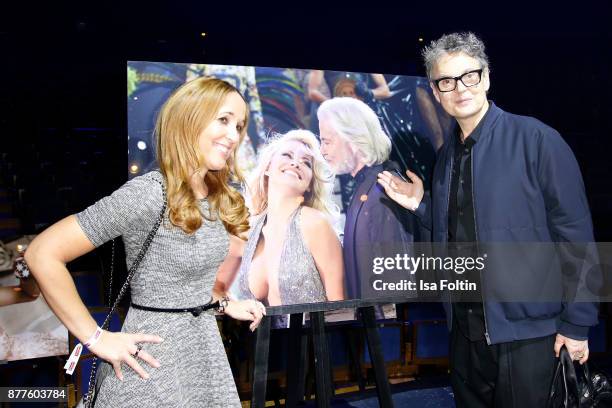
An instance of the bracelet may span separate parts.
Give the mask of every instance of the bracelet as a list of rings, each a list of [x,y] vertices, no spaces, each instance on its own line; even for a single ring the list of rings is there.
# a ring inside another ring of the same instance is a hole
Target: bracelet
[[[69,357],[64,367],[67,374],[72,375],[77,364],[83,349],[83,345],[79,343],[75,347]],[[103,331],[98,325],[93,335],[83,344],[89,348],[97,343],[99,340]]]
[[[99,340],[101,336],[102,332],[102,330],[98,325],[93,335],[84,343],[85,346],[89,348],[96,344]]]
[[[229,297],[225,296],[224,297],[220,299],[217,301],[218,305],[215,309],[218,313],[224,313],[225,309],[227,306],[229,302]]]

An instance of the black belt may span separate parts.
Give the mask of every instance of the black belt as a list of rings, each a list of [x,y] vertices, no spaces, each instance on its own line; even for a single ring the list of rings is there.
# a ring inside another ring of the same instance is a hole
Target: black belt
[[[138,305],[131,302],[131,307],[142,310],[148,311],[170,313],[191,313],[194,317],[198,317],[201,313],[207,310],[219,307],[219,301],[212,302],[212,301],[204,305],[199,306],[191,308],[158,308],[146,306]]]

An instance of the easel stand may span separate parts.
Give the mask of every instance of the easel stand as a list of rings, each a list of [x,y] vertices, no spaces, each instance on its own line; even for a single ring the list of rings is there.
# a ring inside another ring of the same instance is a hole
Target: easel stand
[[[302,328],[302,312],[294,312],[288,311],[291,315],[290,323],[289,344],[290,355],[287,366],[287,394],[286,407],[294,407],[304,399],[305,365],[307,341],[307,333]],[[324,310],[310,311],[311,333],[313,341],[317,407],[329,407],[333,396],[332,371],[325,328]],[[379,333],[376,327],[374,306],[357,307],[359,318],[362,322],[374,373],[380,407],[387,408],[394,407],[384,361]],[[271,321],[271,315],[263,317],[257,332],[255,349],[252,397],[251,408],[261,408],[265,407]]]

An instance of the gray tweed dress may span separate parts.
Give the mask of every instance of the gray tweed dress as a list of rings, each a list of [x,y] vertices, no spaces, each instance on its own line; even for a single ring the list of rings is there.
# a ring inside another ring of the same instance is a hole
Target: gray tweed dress
[[[195,317],[190,313],[159,313],[130,308],[122,328],[122,332],[157,334],[165,340],[160,344],[145,343],[143,348],[156,358],[162,365],[158,368],[149,367],[143,360],[138,361],[152,377],[145,381],[124,363],[122,368],[124,381],[117,380],[111,365],[102,363],[98,374],[96,407],[242,407],[213,312],[209,311]],[[209,301],[217,270],[227,253],[229,246],[229,236],[220,220],[210,221],[204,220],[202,227],[194,234],[190,235],[171,225],[166,216],[131,283],[132,302],[139,305],[161,308],[185,308],[203,305]],[[104,198],[77,215],[82,230],[96,247],[120,235],[124,240],[128,265],[132,264],[146,237],[157,220],[163,204],[162,188],[156,180],[163,180],[162,174],[154,171],[132,179],[111,195]],[[203,213],[209,216],[208,202],[202,199],[201,206]]]

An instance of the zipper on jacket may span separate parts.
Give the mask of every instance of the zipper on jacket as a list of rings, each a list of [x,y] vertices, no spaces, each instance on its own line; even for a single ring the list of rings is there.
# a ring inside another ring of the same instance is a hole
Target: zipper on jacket
[[[450,203],[450,198],[452,178],[452,173],[454,166],[454,150],[456,146],[452,145],[453,153],[451,156],[451,161],[450,170],[447,174],[448,180],[447,198],[446,213],[448,218]],[[454,316],[454,309],[452,305],[452,296],[449,292],[449,297],[451,305],[450,322],[452,327]],[[446,223],[447,234],[446,237],[446,242],[447,248],[449,243],[448,240],[449,231],[448,224],[448,220]],[[432,217],[432,230],[433,228],[433,215]]]
[[[470,170],[471,172],[471,191],[473,207],[473,213],[475,233],[477,254],[478,255],[480,254],[479,249],[479,244],[478,229],[476,219],[476,203],[474,193],[474,189],[475,185],[474,180],[474,148],[473,148],[470,156],[471,166]],[[485,330],[484,336],[488,345],[491,345],[491,342],[489,334],[488,329],[486,314],[486,307],[483,296],[483,285],[482,270],[479,270],[479,274],[481,287],[481,297],[483,310],[483,314]]]

